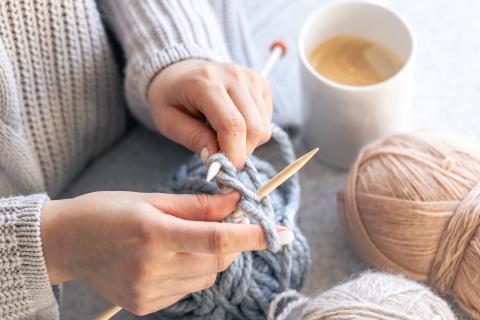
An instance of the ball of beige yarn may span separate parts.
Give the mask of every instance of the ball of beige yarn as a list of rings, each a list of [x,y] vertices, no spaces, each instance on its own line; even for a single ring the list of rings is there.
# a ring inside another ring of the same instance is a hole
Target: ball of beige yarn
[[[466,145],[459,137],[433,131],[420,131],[413,134],[396,135],[370,144],[361,151],[351,168],[345,187],[338,193],[338,207],[347,238],[360,255],[376,267],[403,273],[415,279],[427,282],[441,292],[453,296],[459,305],[474,318],[480,318],[480,152]]]
[[[446,302],[437,296],[426,286],[407,279],[401,276],[377,272],[368,272],[363,274],[358,278],[337,286],[323,293],[309,302],[303,310],[301,318],[305,320],[347,320],[351,319],[364,320],[380,319],[385,320],[454,320],[455,316]]]
[[[274,299],[269,311],[268,320],[284,320],[291,319],[314,320],[370,320],[374,319],[381,320],[455,320],[455,316],[447,303],[435,294],[426,286],[408,279],[403,276],[380,272],[365,272],[357,278],[336,286],[314,298],[305,297],[295,291],[288,291],[282,293]],[[276,308],[282,304],[282,312],[276,315]]]

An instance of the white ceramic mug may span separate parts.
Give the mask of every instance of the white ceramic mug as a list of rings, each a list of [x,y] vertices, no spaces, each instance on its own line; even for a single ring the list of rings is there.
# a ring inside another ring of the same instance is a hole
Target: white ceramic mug
[[[298,44],[301,63],[301,76],[304,100],[308,112],[305,131],[305,141],[310,147],[320,147],[319,158],[328,164],[346,169],[352,162],[361,148],[372,140],[406,129],[406,120],[409,109],[411,92],[414,43],[412,34],[405,22],[393,11],[381,5],[368,2],[336,2],[322,7],[313,13],[303,25]],[[387,80],[367,86],[353,86],[340,84],[328,79],[317,72],[309,62],[308,57],[316,46],[327,39],[342,34],[350,34],[368,38],[383,44],[398,54],[404,61],[403,67]]]

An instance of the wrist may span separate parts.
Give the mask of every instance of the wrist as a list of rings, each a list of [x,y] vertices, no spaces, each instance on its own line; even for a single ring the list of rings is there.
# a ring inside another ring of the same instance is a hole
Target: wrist
[[[50,200],[45,202],[41,212],[41,218],[40,222],[42,246],[43,254],[50,281],[53,285],[59,284],[72,279],[67,269],[68,252],[64,249],[67,245],[64,240],[64,236],[67,231],[64,227],[66,225],[65,220],[68,216],[65,212],[64,205],[68,200]]]

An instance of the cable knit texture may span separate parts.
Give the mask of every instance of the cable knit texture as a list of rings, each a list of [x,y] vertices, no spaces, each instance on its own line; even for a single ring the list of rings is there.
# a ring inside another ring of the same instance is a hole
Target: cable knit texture
[[[93,0],[1,0],[0,5],[0,259],[2,267],[0,271],[0,319],[58,319],[58,312],[42,256],[40,232],[40,210],[48,195],[54,198],[93,159],[120,137],[125,128],[125,96],[132,113],[144,124],[151,126],[146,97],[147,88],[152,79],[162,68],[180,60],[194,57],[222,61],[231,61],[257,67],[237,1],[207,0],[99,0],[98,4]],[[122,79],[104,24],[108,24],[125,51],[126,60],[125,79]],[[285,126],[299,124],[291,121],[286,109],[280,111],[281,104],[277,103],[276,121]]]

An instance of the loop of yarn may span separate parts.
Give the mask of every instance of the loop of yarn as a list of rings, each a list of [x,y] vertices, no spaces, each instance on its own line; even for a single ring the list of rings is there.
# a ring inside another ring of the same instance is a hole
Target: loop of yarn
[[[249,219],[253,219],[257,223],[261,225],[266,235],[268,245],[270,250],[277,252],[281,247],[280,240],[274,224],[274,215],[273,208],[268,197],[262,198],[255,193],[256,189],[260,188],[263,183],[259,178],[258,173],[251,159],[247,159],[243,171],[248,177],[249,186],[237,179],[235,169],[225,155],[219,153],[211,156],[208,160],[207,166],[214,162],[221,162],[222,168],[218,174],[216,179],[228,188],[235,189],[241,193],[242,197],[238,205]],[[231,222],[231,216],[226,218],[226,222]]]
[[[242,195],[239,206],[251,222],[260,225],[265,232],[269,250],[242,253],[230,266],[227,270],[218,275],[215,285],[209,289],[189,295],[172,306],[157,313],[161,319],[257,319],[266,317],[270,303],[276,295],[290,289],[298,290],[303,286],[310,262],[310,256],[308,244],[294,222],[299,205],[300,191],[297,175],[291,178],[263,199],[254,192],[275,174],[273,167],[268,163],[253,156],[248,158],[244,167],[238,174],[229,160],[222,153],[210,155],[208,162],[218,161],[223,165],[215,180],[227,188],[238,190]],[[206,167],[197,156],[188,163],[181,166],[170,184],[171,191],[177,193],[200,193],[213,194],[219,192],[216,183],[205,183]],[[283,159],[287,164],[295,160],[293,148],[287,134],[277,126],[272,125],[272,137],[278,144]],[[275,228],[276,224],[285,225],[293,231],[295,238],[291,245],[281,247],[279,237]],[[225,222],[232,221],[228,217]]]
[[[359,254],[374,266],[403,273],[418,280],[428,282],[443,293],[452,295],[460,306],[476,319],[480,317],[480,153],[450,135],[424,129],[414,134],[395,135],[372,143],[361,151],[351,169],[344,189],[338,193],[338,208],[347,238]]]

